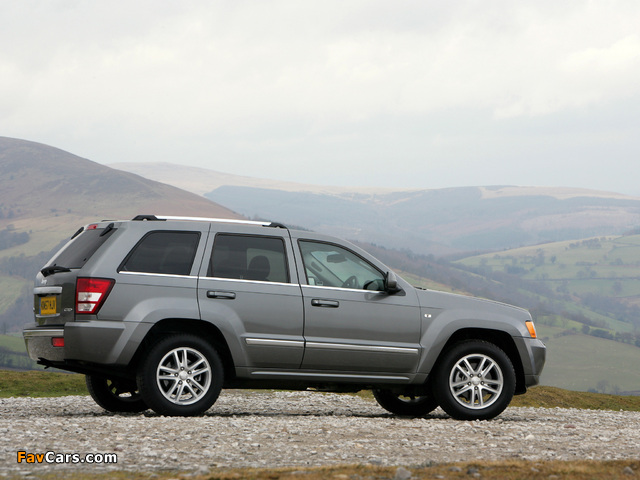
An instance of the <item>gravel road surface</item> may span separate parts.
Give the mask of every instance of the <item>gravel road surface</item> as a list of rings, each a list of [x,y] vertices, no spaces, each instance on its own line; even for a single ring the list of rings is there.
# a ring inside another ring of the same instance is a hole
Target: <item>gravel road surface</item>
[[[465,422],[452,420],[438,409],[429,417],[417,419],[395,417],[378,406],[374,401],[352,396],[309,392],[223,391],[217,403],[203,417],[189,418],[162,417],[149,412],[132,415],[106,413],[90,397],[30,398],[0,399],[0,476],[9,474],[34,475],[53,470],[134,470],[143,471],[176,470],[204,473],[215,467],[302,467],[338,464],[366,464],[416,466],[434,462],[517,459],[537,460],[608,459],[638,459],[640,455],[640,412],[615,412],[557,409],[510,408],[492,422]],[[19,450],[31,454],[49,454],[49,459],[59,460],[66,454],[79,454],[80,460],[90,453],[117,453],[117,464],[35,464],[17,461]]]

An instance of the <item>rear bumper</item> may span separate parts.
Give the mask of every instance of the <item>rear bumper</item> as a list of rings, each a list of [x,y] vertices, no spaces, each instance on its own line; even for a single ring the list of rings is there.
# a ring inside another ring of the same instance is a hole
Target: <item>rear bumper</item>
[[[64,326],[56,327],[45,327],[34,324],[27,327],[22,331],[29,357],[37,361],[42,359],[49,362],[77,361],[105,365],[117,365],[124,366],[128,364],[152,325],[139,323],[102,321],[95,320],[83,322],[67,322]],[[54,347],[51,340],[55,337],[64,337],[64,347]]]
[[[35,324],[33,324],[23,330],[23,337],[25,341],[25,345],[30,358],[37,361],[41,358],[52,361],[63,361],[65,354],[65,347],[54,347],[52,343],[52,338],[57,338],[64,337],[64,327],[39,327]]]

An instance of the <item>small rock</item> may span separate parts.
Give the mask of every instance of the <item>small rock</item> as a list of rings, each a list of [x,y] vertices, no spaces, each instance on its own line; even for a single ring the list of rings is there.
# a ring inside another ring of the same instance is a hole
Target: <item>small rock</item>
[[[399,467],[396,471],[395,475],[394,480],[408,480],[412,477],[412,473],[410,471],[403,467]]]
[[[463,470],[459,467],[457,466],[453,466],[449,468],[449,471],[454,472],[460,472]]]
[[[467,475],[474,475],[479,474],[479,470],[478,469],[474,467],[470,467],[467,471]]]
[[[635,473],[631,467],[627,466],[623,469],[623,474],[628,475],[635,475]]]
[[[209,469],[203,466],[202,466],[198,468],[197,468],[195,472],[196,475],[205,476],[209,475],[210,471]]]

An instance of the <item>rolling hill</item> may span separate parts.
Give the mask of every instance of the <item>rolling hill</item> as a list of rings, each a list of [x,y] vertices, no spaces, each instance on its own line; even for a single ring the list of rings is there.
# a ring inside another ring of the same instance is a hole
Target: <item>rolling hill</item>
[[[53,147],[29,141],[0,137],[0,328],[7,330],[31,320],[29,292],[36,270],[51,256],[51,251],[83,225],[92,221],[104,219],[131,218],[137,214],[160,213],[158,214],[234,218],[243,217],[201,196],[133,174],[110,168]]]
[[[470,251],[490,251],[564,240],[572,240],[604,235],[616,235],[640,226],[640,198],[613,193],[573,188],[527,187],[504,186],[409,190],[317,186],[231,175],[204,169],[166,164],[144,164],[117,164],[117,168],[130,169],[141,175],[178,186],[203,195],[246,216],[273,219],[286,224],[296,225],[322,232],[332,233],[351,239],[411,250],[418,253],[438,255]]]
[[[32,253],[52,248],[63,238],[77,229],[79,225],[101,218],[129,218],[139,213],[160,212],[169,215],[187,215],[215,217],[242,218],[237,214],[213,202],[175,187],[143,178],[137,175],[113,169],[58,149],[38,143],[4,137],[0,137],[0,232],[11,225],[14,232],[29,232],[31,239],[21,251]]]

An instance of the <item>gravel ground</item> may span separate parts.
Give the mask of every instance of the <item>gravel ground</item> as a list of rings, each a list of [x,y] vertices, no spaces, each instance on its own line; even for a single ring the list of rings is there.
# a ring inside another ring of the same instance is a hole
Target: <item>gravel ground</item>
[[[204,417],[188,418],[162,417],[149,412],[133,415],[109,414],[95,404],[90,397],[28,398],[0,399],[0,475],[16,474],[33,475],[54,469],[95,471],[126,470],[148,471],[175,470],[204,473],[215,467],[255,467],[316,466],[336,464],[367,464],[417,466],[435,462],[520,459],[532,460],[635,459],[640,458],[640,412],[591,411],[572,409],[510,408],[495,420],[483,422],[464,422],[452,420],[438,409],[429,417],[418,419],[399,418],[387,413],[372,400],[352,396],[309,392],[223,391],[217,403]],[[17,462],[18,450],[30,453],[80,454],[81,459],[88,453],[117,453],[117,464],[30,464]]]

